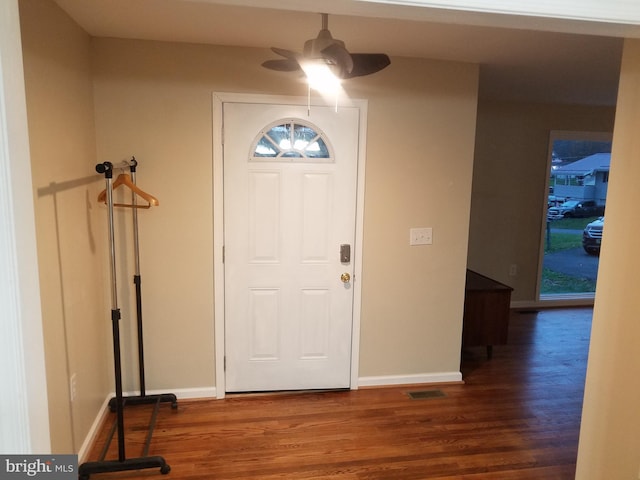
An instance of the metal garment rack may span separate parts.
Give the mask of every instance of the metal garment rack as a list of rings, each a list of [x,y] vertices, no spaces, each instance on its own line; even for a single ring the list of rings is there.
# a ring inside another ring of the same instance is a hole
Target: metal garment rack
[[[113,340],[114,370],[116,396],[109,401],[110,410],[116,413],[116,420],[98,461],[82,463],[79,467],[78,472],[79,480],[88,480],[91,474],[153,468],[159,468],[162,474],[169,473],[170,467],[162,456],[148,456],[149,448],[159,409],[161,403],[170,402],[173,409],[177,408],[177,397],[169,393],[147,396],[145,386],[144,367],[141,288],[136,193],[132,193],[133,224],[136,272],[134,278],[136,293],[140,395],[124,397],[122,389],[122,372],[119,322],[121,318],[117,295],[116,265],[113,203],[113,174],[114,166],[110,161],[95,165],[96,171],[105,176],[110,248],[111,280],[111,313]],[[155,404],[149,426],[142,457],[127,458],[125,450],[124,411],[125,405],[139,405],[142,404]],[[118,460],[105,460],[106,455],[117,429]],[[138,162],[133,158],[117,168],[129,167],[133,184],[135,185],[135,175]]]

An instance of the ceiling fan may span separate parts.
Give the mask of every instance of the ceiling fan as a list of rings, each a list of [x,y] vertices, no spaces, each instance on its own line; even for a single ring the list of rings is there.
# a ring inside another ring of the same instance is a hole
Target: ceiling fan
[[[339,79],[346,79],[373,74],[387,67],[390,63],[390,59],[386,54],[378,53],[351,53],[347,50],[343,41],[333,38],[328,28],[328,15],[322,13],[322,28],[316,38],[305,42],[302,54],[289,50],[272,47],[272,51],[285,58],[265,61],[261,66],[273,70],[287,72],[291,72],[303,69],[305,62],[318,62],[326,64]]]

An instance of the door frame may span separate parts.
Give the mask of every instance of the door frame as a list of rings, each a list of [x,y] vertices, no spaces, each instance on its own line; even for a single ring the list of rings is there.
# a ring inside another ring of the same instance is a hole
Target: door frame
[[[225,364],[225,285],[223,256],[224,242],[224,192],[223,147],[224,136],[223,125],[223,103],[274,104],[308,106],[334,106],[319,99],[310,99],[306,97],[214,92],[212,96],[213,110],[213,189],[214,299],[215,383],[216,398],[221,399],[226,395]],[[361,306],[362,262],[366,144],[368,100],[341,98],[337,106],[354,107],[359,109],[359,118],[356,199],[356,214],[353,277],[353,308],[351,350],[351,368],[350,389],[358,389]]]

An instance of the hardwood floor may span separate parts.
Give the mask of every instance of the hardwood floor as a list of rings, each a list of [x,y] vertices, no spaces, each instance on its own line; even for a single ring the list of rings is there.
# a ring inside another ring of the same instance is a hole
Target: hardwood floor
[[[561,309],[527,313],[512,312],[508,345],[494,347],[492,360],[487,360],[484,348],[464,351],[462,368],[465,385],[427,385],[361,389],[356,391],[308,392],[271,395],[236,395],[223,400],[181,401],[176,411],[166,404],[161,406],[148,455],[162,455],[172,468],[166,477],[156,469],[111,473],[92,474],[91,479],[145,479],[152,477],[169,480],[252,479],[358,479],[381,480],[433,479],[502,480],[568,480],[574,477],[592,309]],[[127,457],[140,456],[151,408],[147,406],[126,407]],[[408,392],[426,391],[443,395],[422,399],[411,399]],[[89,460],[97,460],[103,445],[101,440],[94,447]],[[112,445],[106,459],[117,458],[117,449]]]

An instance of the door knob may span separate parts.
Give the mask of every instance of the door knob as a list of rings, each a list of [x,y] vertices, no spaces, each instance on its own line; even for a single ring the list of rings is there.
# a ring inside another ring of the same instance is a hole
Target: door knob
[[[345,272],[345,273],[342,274],[340,278],[343,283],[347,283],[349,282],[351,278],[350,274]]]

